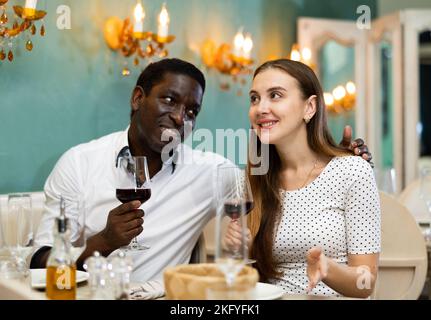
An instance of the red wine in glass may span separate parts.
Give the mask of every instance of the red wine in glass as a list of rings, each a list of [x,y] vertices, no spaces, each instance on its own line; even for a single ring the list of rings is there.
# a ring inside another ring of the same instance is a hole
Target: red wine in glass
[[[120,202],[125,203],[136,200],[138,200],[142,203],[146,202],[151,196],[151,189],[116,189],[116,197]]]
[[[254,202],[250,201],[239,201],[241,202],[235,201],[226,201],[224,205],[224,213],[232,219],[238,219],[242,211],[245,210],[244,214],[247,214],[252,210],[254,206]]]

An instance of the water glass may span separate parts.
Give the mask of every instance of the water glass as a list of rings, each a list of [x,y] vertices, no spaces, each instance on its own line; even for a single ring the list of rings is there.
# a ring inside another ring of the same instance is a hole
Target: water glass
[[[394,168],[374,168],[374,172],[378,189],[379,190],[384,192],[390,195],[394,195],[397,194],[397,181],[396,172]]]
[[[0,239],[0,277],[18,279],[27,277],[29,275],[28,260],[33,249],[33,221],[31,196],[28,194],[9,194],[7,201],[7,209],[3,208],[1,216]]]

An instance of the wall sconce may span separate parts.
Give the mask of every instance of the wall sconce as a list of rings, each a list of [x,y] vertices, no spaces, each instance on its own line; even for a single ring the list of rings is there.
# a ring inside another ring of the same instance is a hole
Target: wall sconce
[[[0,61],[7,59],[12,62],[14,58],[13,49],[13,42],[18,36],[23,34],[27,39],[25,47],[30,52],[33,48],[33,43],[30,39],[30,36],[35,35],[37,30],[35,23],[35,21],[40,20],[47,14],[45,11],[35,9],[37,5],[37,0],[26,0],[24,7],[20,6],[12,6],[15,13],[15,17],[12,25],[7,26],[7,22],[11,22],[6,12],[6,4],[9,0],[0,0],[0,12],[2,12],[0,16]],[[40,35],[45,36],[45,28],[43,22],[40,31]],[[5,45],[7,41],[7,48],[6,49],[8,52],[6,56]]]
[[[292,60],[301,62],[305,64],[311,68],[314,72],[316,67],[312,62],[312,54],[310,49],[306,47],[304,47],[301,51],[298,44],[293,44],[290,55],[289,59]]]
[[[134,10],[134,19],[133,24],[128,17],[124,21],[116,17],[111,17],[105,22],[104,33],[105,41],[110,49],[120,52],[126,59],[134,55],[134,65],[137,66],[140,64],[140,60],[157,56],[162,58],[168,56],[168,51],[165,47],[165,45],[174,41],[176,37],[168,34],[170,19],[165,2],[163,5],[160,13],[158,17],[158,29],[157,33],[144,30],[144,24],[145,12],[141,1],[138,0]],[[131,72],[127,66],[127,60],[122,72],[123,76],[129,76]]]
[[[235,83],[239,82],[243,86],[246,82],[243,76],[249,75],[253,72],[251,67],[254,61],[251,58],[251,54],[253,46],[253,42],[250,33],[244,34],[241,28],[234,37],[233,41],[233,45],[225,43],[217,46],[213,40],[208,39],[201,45],[201,58],[203,62],[208,69],[214,69],[222,75],[227,76]],[[222,81],[220,85],[221,89],[226,91],[230,89],[231,86],[228,79],[228,81]],[[236,94],[242,95],[241,89]]]
[[[345,86],[340,85],[335,88],[331,93],[324,93],[324,98],[326,106],[328,111],[332,113],[339,114],[345,111],[348,111],[354,108],[356,101],[356,86],[352,81],[348,81]]]

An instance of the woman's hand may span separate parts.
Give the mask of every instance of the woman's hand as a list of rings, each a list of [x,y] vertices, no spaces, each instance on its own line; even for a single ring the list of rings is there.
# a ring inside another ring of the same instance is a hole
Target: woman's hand
[[[229,249],[230,250],[235,251],[239,249],[241,245],[242,238],[241,233],[241,228],[238,220],[231,220],[229,223],[227,231],[225,235],[224,243],[225,247]],[[245,236],[247,251],[251,243],[251,233],[250,231],[247,227],[246,230]]]
[[[311,292],[319,282],[323,280],[327,277],[328,269],[328,258],[323,254],[322,249],[315,247],[307,251],[307,274],[309,283],[307,290],[307,294]]]

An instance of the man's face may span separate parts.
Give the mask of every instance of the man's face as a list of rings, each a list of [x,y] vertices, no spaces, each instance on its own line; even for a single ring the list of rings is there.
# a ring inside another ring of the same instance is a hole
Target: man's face
[[[166,73],[161,81],[154,86],[146,97],[142,89],[135,89],[132,99],[132,108],[136,111],[131,121],[135,122],[138,129],[139,141],[147,146],[154,152],[161,153],[162,149],[169,141],[161,141],[162,133],[166,130],[174,130],[179,132],[182,141],[188,137],[185,137],[184,122],[190,121],[193,129],[194,128],[197,115],[201,108],[203,93],[202,88],[198,82],[192,78],[186,75],[170,73]]]

